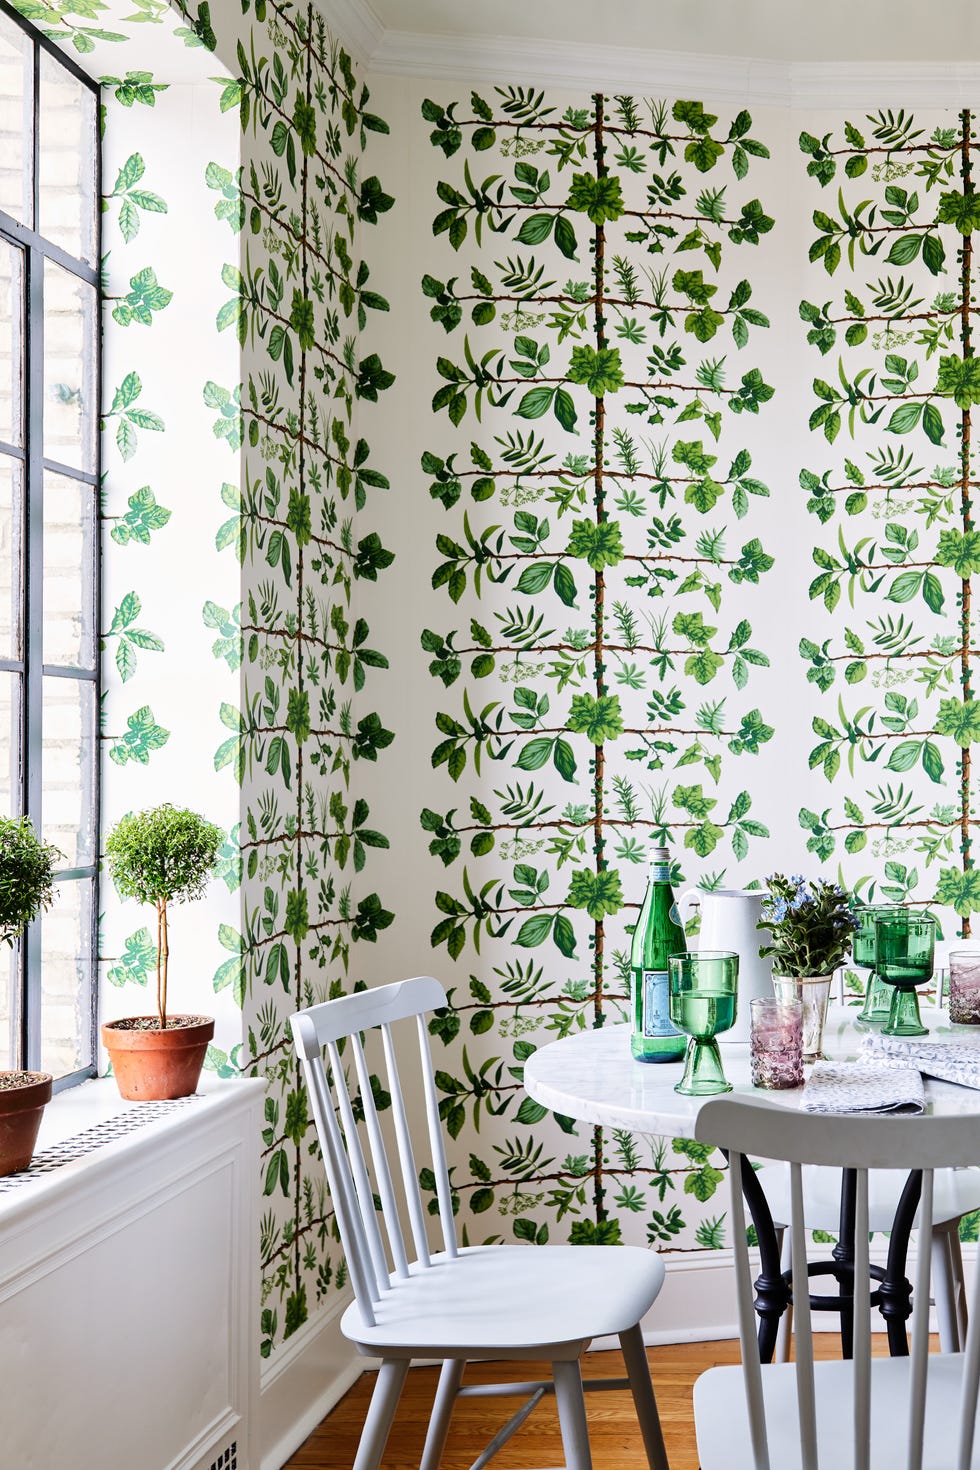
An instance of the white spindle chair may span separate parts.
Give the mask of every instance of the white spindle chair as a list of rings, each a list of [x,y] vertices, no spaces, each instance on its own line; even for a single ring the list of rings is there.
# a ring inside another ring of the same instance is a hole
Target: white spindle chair
[[[974,1289],[965,1352],[929,1355],[929,1306],[934,1168],[971,1165],[980,1153],[975,1119],[968,1116],[901,1118],[811,1115],[755,1100],[717,1099],[706,1104],[698,1117],[697,1136],[728,1150],[731,1188],[731,1231],[734,1249],[742,1366],[710,1369],[695,1384],[694,1405],[701,1470],[980,1470],[980,1436],[975,1436],[980,1366],[979,1274]],[[759,1364],[752,1276],[740,1179],[742,1157],[789,1161],[794,1279],[806,1282],[806,1230],[804,1226],[803,1165],[856,1168],[854,1360],[815,1362],[808,1295],[800,1292],[795,1311],[796,1363]],[[871,1359],[868,1169],[922,1170],[910,1357]]]
[[[296,1013],[291,1020],[355,1298],[342,1317],[342,1330],[362,1354],[382,1360],[353,1470],[378,1470],[411,1359],[442,1360],[442,1369],[419,1470],[437,1470],[456,1395],[519,1395],[527,1400],[476,1461],[472,1470],[481,1470],[546,1392],[555,1392],[567,1470],[592,1470],[583,1388],[631,1388],[650,1470],[669,1470],[639,1322],[660,1292],[665,1270],[657,1255],[642,1248],[508,1245],[463,1248],[457,1244],[436,1085],[428,1043],[426,1013],[447,1005],[444,989],[431,977],[417,977],[327,1002]],[[522,1358],[551,1362],[551,1380],[460,1387],[466,1361]],[[580,1358],[593,1338],[618,1335],[627,1367],[628,1379],[582,1381]],[[391,1098],[391,1126],[383,1127],[374,1100],[361,1033],[379,1028],[386,1077],[381,1079]],[[427,1164],[434,1178],[441,1249],[430,1247],[418,1171]],[[393,1029],[401,1021],[417,1034],[417,1059],[411,1078]],[[418,1103],[424,1103],[425,1128],[411,1128]],[[391,1162],[383,1134],[395,1133]]]

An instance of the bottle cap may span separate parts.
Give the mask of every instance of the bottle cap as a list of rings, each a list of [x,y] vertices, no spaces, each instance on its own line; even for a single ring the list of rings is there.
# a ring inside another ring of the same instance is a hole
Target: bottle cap
[[[669,862],[669,849],[666,845],[652,846],[649,853],[649,862],[661,864]]]

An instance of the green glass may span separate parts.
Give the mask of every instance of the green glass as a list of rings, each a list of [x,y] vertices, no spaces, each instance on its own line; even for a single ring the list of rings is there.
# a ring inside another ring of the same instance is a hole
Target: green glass
[[[864,1003],[857,1017],[858,1024],[875,1025],[886,1023],[889,1017],[892,995],[891,988],[878,974],[875,968],[876,918],[884,914],[903,914],[904,910],[894,905],[863,905],[855,911],[860,924],[852,938],[852,956],[855,964],[870,970]]]
[[[664,845],[651,848],[647,888],[632,939],[631,956],[632,1021],[631,1052],[634,1059],[653,1063],[674,1061],[683,1057],[686,1044],[685,1037],[670,1020],[667,956],[686,949],[685,932],[678,919],[669,873],[669,851]]]
[[[724,1075],[716,1035],[731,1028],[736,1018],[739,957],[732,951],[698,951],[690,954],[671,954],[668,959],[671,1021],[689,1037],[683,1077],[674,1089],[679,1093],[694,1096],[704,1096],[733,1090]]]
[[[916,987],[925,984],[931,979],[933,971],[936,921],[931,915],[903,912],[878,914],[875,920],[875,968],[880,978],[893,988],[889,1017],[882,1034],[894,1036],[919,1036],[928,1034],[920,1018]]]

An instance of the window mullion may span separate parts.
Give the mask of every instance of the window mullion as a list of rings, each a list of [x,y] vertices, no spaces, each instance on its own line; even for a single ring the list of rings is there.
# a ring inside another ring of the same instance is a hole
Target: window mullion
[[[24,633],[24,735],[22,753],[24,784],[24,808],[38,832],[42,832],[42,773],[43,550],[44,506],[43,444],[44,314],[44,256],[34,247],[27,253],[28,299],[26,388],[27,438],[26,531],[24,545],[26,603]],[[33,1070],[39,1068],[41,1049],[41,925],[36,920],[28,929],[22,944],[22,988],[21,1027],[22,1065]]]

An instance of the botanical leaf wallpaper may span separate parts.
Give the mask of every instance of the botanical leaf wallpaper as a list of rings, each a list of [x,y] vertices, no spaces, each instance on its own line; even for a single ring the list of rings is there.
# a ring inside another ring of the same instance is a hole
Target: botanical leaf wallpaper
[[[414,187],[411,263],[392,265],[392,299],[418,292],[407,323],[391,318],[389,359],[412,406],[397,419],[403,451],[418,456],[411,537],[423,565],[392,568],[399,613],[385,628],[393,662],[410,661],[416,694],[412,729],[398,730],[423,800],[398,799],[397,832],[415,816],[431,860],[400,893],[413,954],[429,942],[453,1003],[432,1028],[446,1048],[440,1077],[461,1215],[470,1238],[644,1242],[672,1251],[727,1245],[720,1156],[681,1140],[641,1139],[551,1118],[521,1090],[522,1066],[536,1045],[625,1015],[629,935],[643,894],[646,847],[666,835],[674,850],[675,890],[754,883],[778,867],[838,878],[866,898],[934,905],[948,937],[969,932],[972,874],[969,390],[973,131],[969,116],[892,112],[798,116],[680,99],[564,95],[505,80],[478,89],[389,83],[385,113],[417,118],[396,168]],[[406,372],[424,348],[429,376]]]
[[[523,78],[477,88],[363,75],[312,4],[243,0],[241,6],[21,0],[21,9],[103,79],[105,240],[104,778],[106,818],[165,797],[197,804],[229,832],[209,901],[174,917],[181,1004],[219,1015],[212,1069],[269,1078],[261,1174],[262,1352],[267,1358],[346,1283],[286,1026],[296,1006],[410,973],[435,973],[451,1000],[431,1026],[460,1227],[467,1240],[643,1242],[668,1251],[714,1251],[727,1245],[721,1158],[708,1146],[597,1129],[550,1117],[522,1091],[523,1064],[539,1044],[625,1016],[628,953],[651,841],[671,841],[676,890],[753,883],[777,867],[837,877],[865,897],[936,905],[949,938],[980,908],[974,861],[973,577],[980,559],[972,515],[976,193],[973,113],[876,109],[800,114],[672,97],[545,93]],[[152,955],[143,917],[104,893],[104,1010],[140,1009]]]
[[[763,872],[771,821],[758,785],[774,729],[771,635],[766,590],[775,555],[765,448],[777,407],[770,338],[779,300],[767,275],[780,175],[773,176],[767,133],[745,108],[722,115],[695,102],[596,96],[568,104],[531,87],[504,85],[458,95],[426,94],[419,106],[434,172],[423,291],[432,399],[419,461],[433,525],[424,624],[417,632],[429,679],[428,801],[415,816],[433,859],[430,937],[436,973],[448,977],[453,1006],[433,1027],[448,1049],[440,1076],[446,1122],[458,1150],[454,1179],[470,1238],[620,1242],[712,1248],[724,1243],[724,1212],[714,1197],[722,1176],[708,1147],[546,1122],[544,1108],[521,1093],[522,1064],[539,1043],[626,1015],[630,935],[645,880],[648,845],[671,836],[676,878],[720,883],[738,871]]]
[[[374,501],[389,487],[361,421],[394,381],[379,356],[361,344],[371,315],[389,310],[360,247],[394,202],[378,178],[360,168],[367,134],[387,132],[349,58],[313,6],[250,4],[213,21],[207,4],[179,16],[157,0],[130,10],[96,1],[58,5],[25,0],[20,9],[103,79],[105,304],[103,736],[105,820],[163,799],[196,805],[228,830],[219,873],[206,902],[175,915],[172,968],[181,1005],[217,1013],[219,1025],[207,1065],[224,1076],[253,1072],[270,1078],[262,1148],[262,1354],[266,1357],[345,1281],[286,1022],[295,1008],[349,988],[351,946],[371,942],[394,918],[371,878],[370,858],[388,845],[362,772],[378,764],[395,737],[374,712],[370,686],[388,664],[369,627],[370,595],[395,557],[379,527]],[[154,953],[145,917],[103,887],[104,1014],[142,1011]]]

